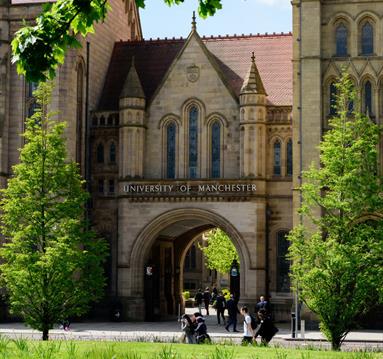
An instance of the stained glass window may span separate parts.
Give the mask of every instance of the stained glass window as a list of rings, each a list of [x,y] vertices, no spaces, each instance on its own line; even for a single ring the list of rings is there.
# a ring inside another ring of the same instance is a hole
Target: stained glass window
[[[344,24],[340,24],[336,29],[336,55],[339,56],[347,56],[347,29],[345,25]]]
[[[366,22],[362,27],[361,32],[362,30],[361,37],[361,51],[362,55],[369,55],[373,54],[373,26],[368,22]]]
[[[273,174],[277,176],[280,176],[281,174],[281,144],[279,140],[277,140],[274,144],[274,165]]]
[[[176,126],[173,122],[167,126],[167,178],[175,178],[175,160],[176,134]]]
[[[220,155],[221,139],[220,137],[221,127],[219,122],[215,122],[212,126],[212,130],[211,134],[212,138],[211,140],[212,146],[212,178],[219,178],[220,176]]]
[[[189,178],[197,178],[198,156],[198,110],[196,107],[192,107],[189,112]]]
[[[110,163],[115,163],[116,161],[116,146],[114,142],[112,143],[111,143],[109,151],[109,159]]]
[[[365,111],[367,113],[372,114],[372,88],[370,80],[365,83],[364,89],[364,93]]]
[[[289,243],[286,237],[288,232],[283,231],[277,232],[277,292],[290,292],[290,280],[289,276],[290,264],[286,257],[288,251]]]
[[[97,163],[104,163],[104,146],[101,144],[100,143],[97,147]]]
[[[287,176],[292,176],[293,165],[292,150],[292,141],[290,138],[287,143],[286,151],[287,159],[286,168],[286,172]]]
[[[334,82],[333,81],[330,85],[330,106],[329,113],[331,116],[335,116],[336,114],[336,101],[337,89]]]

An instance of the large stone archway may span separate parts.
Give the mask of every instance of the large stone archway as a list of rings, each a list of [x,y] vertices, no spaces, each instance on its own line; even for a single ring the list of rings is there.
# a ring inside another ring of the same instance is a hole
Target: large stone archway
[[[161,210],[153,211],[154,206],[150,206],[136,203],[129,206],[129,210],[123,206],[121,208],[119,224],[120,224],[118,280],[118,293],[123,306],[123,312],[127,318],[144,319],[144,270],[151,248],[158,237],[166,235],[173,235],[175,239],[182,234],[184,243],[181,243],[178,249],[182,254],[178,256],[176,266],[180,265],[182,256],[190,243],[197,235],[210,228],[219,227],[228,234],[237,250],[241,263],[241,301],[248,304],[255,302],[258,294],[263,292],[265,285],[265,255],[263,219],[263,206],[250,202],[241,204],[248,209],[241,214],[223,203],[217,203],[213,206],[208,203],[186,207],[185,203],[173,204],[166,210],[161,205]],[[137,217],[141,223],[139,227]],[[135,209],[138,213],[132,213]],[[175,280],[179,280],[179,276]]]

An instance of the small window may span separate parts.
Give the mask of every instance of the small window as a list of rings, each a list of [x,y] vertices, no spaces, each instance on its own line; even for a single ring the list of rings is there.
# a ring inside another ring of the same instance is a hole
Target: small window
[[[212,125],[211,134],[211,147],[212,145],[211,154],[212,165],[211,172],[212,178],[218,178],[220,177],[221,157],[221,127],[220,123],[217,121]]]
[[[287,176],[292,176],[293,169],[293,165],[292,148],[292,141],[290,138],[287,143],[286,150],[286,172]]]
[[[337,94],[337,90],[336,86],[334,82],[333,81],[330,85],[330,91],[329,106],[329,115],[331,116],[335,116],[337,112],[336,110]]]
[[[364,86],[364,108],[366,115],[367,113],[371,115],[372,113],[372,86],[370,81],[367,81]]]
[[[101,144],[100,143],[97,147],[97,163],[104,163],[104,146]]]
[[[362,26],[361,31],[361,54],[364,55],[372,55],[374,51],[373,41],[374,37],[373,32],[373,26],[369,23],[371,22],[367,22]]]
[[[99,179],[98,182],[98,192],[103,194],[104,192],[104,181],[103,179]]]
[[[344,24],[340,24],[336,29],[336,56],[347,56],[347,36],[348,38],[347,30],[346,26]]]
[[[109,182],[109,193],[114,193],[115,191],[115,183],[113,179],[110,179]]]
[[[111,143],[109,151],[109,159],[110,163],[115,164],[116,162],[116,146],[114,142],[112,143]]]
[[[274,161],[273,170],[273,175],[278,176],[282,175],[281,174],[281,143],[278,139],[274,144],[274,154],[273,163]]]
[[[290,279],[289,275],[290,267],[290,263],[286,256],[288,252],[289,243],[286,237],[288,233],[284,231],[277,232],[277,292],[290,292]]]

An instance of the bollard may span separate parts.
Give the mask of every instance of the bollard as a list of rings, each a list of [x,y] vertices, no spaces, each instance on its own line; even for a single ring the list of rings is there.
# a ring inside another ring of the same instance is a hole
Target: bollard
[[[291,334],[292,338],[296,338],[296,329],[295,331],[296,325],[296,315],[293,311],[291,314]]]
[[[301,320],[301,337],[304,341],[305,337],[305,320]]]

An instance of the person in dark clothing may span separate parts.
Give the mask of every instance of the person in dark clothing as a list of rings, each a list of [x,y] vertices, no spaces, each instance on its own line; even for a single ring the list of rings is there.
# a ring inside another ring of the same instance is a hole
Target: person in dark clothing
[[[224,296],[222,290],[217,296],[215,300],[215,306],[217,314],[217,321],[219,326],[220,324],[220,318],[221,316],[223,320],[223,324],[226,325],[226,321],[225,318],[224,313],[226,306],[226,300]]]
[[[194,300],[195,302],[195,306],[198,307],[199,313],[201,313],[203,297],[203,294],[201,289],[198,289],[198,291],[195,296]]]
[[[257,336],[261,336],[261,342],[266,345],[267,345],[278,331],[278,330],[274,325],[272,321],[265,308],[262,308],[258,313],[259,322],[260,324],[257,329],[254,336],[254,340]]]
[[[212,304],[214,303],[218,295],[218,291],[216,287],[214,286],[212,290],[211,303]]]
[[[206,288],[203,294],[203,298],[206,311],[206,315],[209,315],[209,307],[211,299],[211,295],[210,292],[209,287],[206,287]]]
[[[229,329],[232,324],[233,327],[233,332],[239,332],[236,328],[237,324],[237,314],[239,314],[240,313],[238,309],[237,304],[234,298],[234,294],[231,294],[229,299],[226,304],[227,309],[228,313],[228,320],[227,324],[224,328],[228,331],[230,331]]]
[[[203,344],[211,341],[210,337],[207,332],[207,327],[205,323],[205,319],[202,317],[200,313],[195,313],[194,315],[196,323],[195,332],[196,343],[199,344]]]
[[[261,309],[265,309],[267,313],[267,315],[271,317],[271,306],[269,301],[265,300],[265,297],[261,295],[260,300],[256,305],[255,312],[258,313]]]
[[[183,337],[182,338],[182,342],[190,344],[194,344],[195,342],[195,335],[194,337],[195,330],[195,326],[190,317],[186,314],[185,313],[182,317],[182,329],[184,333]]]

